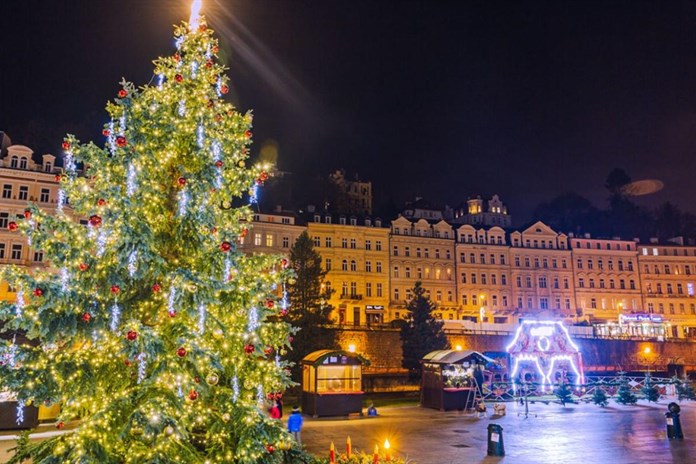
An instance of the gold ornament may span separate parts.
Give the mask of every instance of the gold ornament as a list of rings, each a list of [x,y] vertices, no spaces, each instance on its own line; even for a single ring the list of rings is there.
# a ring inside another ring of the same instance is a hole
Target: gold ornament
[[[219,380],[219,377],[215,372],[211,373],[206,377],[206,383],[209,385],[213,386],[218,384]]]

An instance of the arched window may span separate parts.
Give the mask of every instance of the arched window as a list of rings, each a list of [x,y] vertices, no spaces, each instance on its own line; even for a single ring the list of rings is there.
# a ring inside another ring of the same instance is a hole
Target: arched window
[[[11,162],[10,167],[15,168],[19,167],[18,166],[18,158],[16,155],[11,158]]]
[[[22,157],[20,160],[20,168],[23,169],[27,169],[28,161],[29,160],[25,157]]]

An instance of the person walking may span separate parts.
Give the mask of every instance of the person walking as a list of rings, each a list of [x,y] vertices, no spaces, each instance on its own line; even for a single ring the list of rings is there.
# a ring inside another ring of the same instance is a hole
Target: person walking
[[[302,445],[301,438],[301,431],[303,424],[303,419],[300,410],[298,406],[294,406],[290,415],[288,419],[288,430],[293,436],[296,441],[300,446]]]

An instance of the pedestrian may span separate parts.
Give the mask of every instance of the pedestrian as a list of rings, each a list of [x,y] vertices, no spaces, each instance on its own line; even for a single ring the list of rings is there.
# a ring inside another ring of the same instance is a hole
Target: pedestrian
[[[278,403],[274,401],[270,409],[269,410],[270,417],[274,419],[279,419],[281,418],[280,411],[278,407]]]
[[[288,419],[288,430],[293,436],[295,440],[300,446],[302,445],[301,438],[301,431],[303,424],[303,419],[300,410],[298,406],[294,406],[292,410],[291,414]]]
[[[486,415],[486,406],[485,402],[482,399],[477,402],[476,407],[477,415],[480,419],[480,417],[485,417]]]
[[[373,403],[370,403],[368,408],[367,413],[368,417],[373,417],[378,415],[377,412],[377,411]]]

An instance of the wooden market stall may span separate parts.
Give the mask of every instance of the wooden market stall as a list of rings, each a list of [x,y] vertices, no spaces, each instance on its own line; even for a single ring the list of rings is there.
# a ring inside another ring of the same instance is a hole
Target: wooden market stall
[[[438,350],[428,354],[421,360],[422,368],[421,391],[421,406],[442,410],[462,410],[472,408],[477,397],[481,395],[481,390],[484,377],[483,372],[487,364],[495,361],[476,351]]]
[[[363,393],[362,388],[362,366],[369,362],[357,354],[338,350],[320,350],[309,354],[302,361],[302,412],[316,417],[321,416],[346,416],[352,413],[362,414]]]

